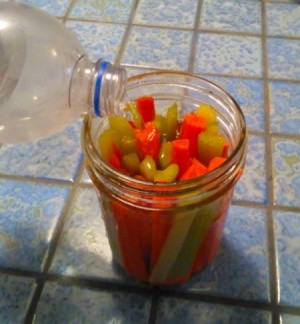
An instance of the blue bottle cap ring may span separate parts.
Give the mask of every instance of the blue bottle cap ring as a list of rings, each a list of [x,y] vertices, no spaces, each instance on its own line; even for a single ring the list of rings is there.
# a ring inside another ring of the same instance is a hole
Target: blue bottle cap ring
[[[100,103],[100,98],[102,82],[102,78],[108,65],[111,63],[107,62],[102,62],[99,66],[96,78],[94,93],[94,111],[97,116],[101,117],[100,108],[101,110]]]

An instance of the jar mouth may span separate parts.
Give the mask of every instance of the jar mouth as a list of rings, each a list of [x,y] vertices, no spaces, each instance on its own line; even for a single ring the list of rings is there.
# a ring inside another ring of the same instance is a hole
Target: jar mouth
[[[238,122],[238,137],[234,146],[230,154],[224,163],[215,169],[199,177],[187,180],[170,183],[154,183],[145,181],[128,176],[118,171],[106,163],[99,153],[96,141],[99,130],[103,129],[107,124],[106,119],[93,118],[89,115],[85,116],[82,134],[82,146],[87,160],[91,161],[94,169],[107,177],[116,184],[128,186],[135,190],[141,190],[151,193],[160,191],[165,195],[174,195],[177,191],[181,193],[199,188],[203,188],[207,191],[215,189],[216,183],[221,184],[226,180],[228,183],[228,176],[232,181],[232,186],[236,182],[237,170],[244,168],[247,139],[247,134],[245,118],[240,106],[232,96],[216,84],[199,76],[183,72],[169,72],[160,71],[141,74],[128,78],[127,87],[127,93],[132,91],[134,93],[145,87],[158,84],[157,79],[161,77],[168,86],[175,86],[175,81],[178,87],[184,88],[188,86],[188,90],[205,92],[210,98],[214,98],[218,101],[225,101],[225,104],[234,112]],[[134,95],[127,98],[127,100],[132,100]],[[170,83],[173,78],[174,84]],[[208,103],[215,107],[209,101]]]

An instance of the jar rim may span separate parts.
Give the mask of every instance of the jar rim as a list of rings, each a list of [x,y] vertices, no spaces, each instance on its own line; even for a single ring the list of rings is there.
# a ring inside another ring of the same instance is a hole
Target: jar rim
[[[169,183],[159,183],[149,182],[134,178],[117,171],[117,170],[106,163],[99,153],[95,145],[90,132],[89,131],[93,119],[90,115],[86,115],[83,126],[82,135],[82,146],[88,159],[92,160],[95,168],[103,172],[116,182],[130,184],[131,187],[139,188],[142,186],[144,191],[153,192],[157,192],[158,188],[169,190],[162,190],[162,191],[173,192],[179,190],[189,190],[195,187],[209,187],[218,179],[219,181],[223,177],[228,177],[228,172],[232,171],[233,172],[237,165],[243,166],[243,150],[245,149],[247,140],[247,134],[245,118],[243,113],[239,105],[231,95],[215,83],[208,80],[197,75],[185,72],[169,71],[156,71],[136,75],[128,78],[127,89],[130,89],[130,84],[133,82],[139,81],[152,76],[165,76],[169,75],[176,76],[185,76],[208,84],[226,97],[230,101],[240,118],[241,128],[239,134],[239,139],[237,144],[229,156],[224,163],[210,172],[195,178],[186,180]]]

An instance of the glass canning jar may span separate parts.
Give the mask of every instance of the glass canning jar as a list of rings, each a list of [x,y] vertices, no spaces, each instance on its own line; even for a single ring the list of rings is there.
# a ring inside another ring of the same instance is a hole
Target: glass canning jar
[[[96,189],[99,199],[101,214],[105,224],[108,238],[114,259],[132,276],[142,281],[157,285],[172,284],[185,282],[195,273],[211,262],[217,253],[220,245],[224,224],[232,197],[234,187],[241,175],[245,164],[247,137],[245,119],[239,106],[231,96],[215,84],[194,75],[175,72],[153,72],[132,77],[128,79],[125,102],[144,95],[154,96],[157,113],[163,114],[174,102],[178,102],[180,115],[196,110],[199,104],[209,104],[217,110],[220,130],[229,145],[229,156],[223,164],[214,170],[202,176],[189,180],[166,184],[145,182],[125,175],[108,165],[101,157],[97,149],[97,141],[100,135],[108,126],[108,119],[95,119],[86,115],[82,133],[82,143],[87,171]]]

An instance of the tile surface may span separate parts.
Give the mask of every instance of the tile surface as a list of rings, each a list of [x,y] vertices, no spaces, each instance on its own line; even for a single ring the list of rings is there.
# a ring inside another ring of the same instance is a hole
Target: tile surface
[[[274,81],[269,83],[270,101],[270,120],[271,124],[270,126],[272,132],[281,133],[300,135],[300,83],[276,82]]]
[[[54,283],[47,283],[43,291],[36,313],[35,323],[91,323],[95,322],[102,323],[148,323],[148,319],[150,310],[150,299],[133,294],[129,294],[117,292],[106,292],[96,291],[85,288],[71,287],[58,285]]]
[[[38,271],[41,270],[44,259],[51,240],[53,232],[60,217],[70,190],[66,188],[40,184],[35,184],[6,180],[0,180],[0,265],[6,267],[20,268]]]
[[[48,13],[55,16],[61,16],[65,15],[69,5],[71,2],[71,0],[50,0],[52,1],[46,0],[20,0],[15,2],[20,2],[26,4],[42,9]]]
[[[0,149],[0,174],[15,175],[45,179],[59,179],[69,181],[73,181],[76,175],[82,156],[80,145],[80,138],[81,122],[79,121],[60,133],[45,139],[31,143],[14,145],[3,145]]]
[[[193,323],[250,323],[257,324],[259,323],[264,324],[271,323],[271,315],[266,311],[255,310],[248,308],[233,307],[215,304],[216,305],[188,300],[181,300],[173,298],[164,298],[158,307],[157,324],[170,324]]]
[[[146,0],[140,0],[133,22],[138,24],[142,24],[162,26],[185,27],[189,28],[193,28],[196,14],[197,4],[197,0],[182,0],[175,3],[175,2],[170,5],[170,0],[156,0],[152,1]]]
[[[300,14],[300,8],[299,4],[293,3],[266,3],[267,25],[267,34],[274,36],[300,36],[300,22],[299,18]]]
[[[268,57],[269,75],[270,78],[288,79],[295,80],[300,80],[300,67],[299,63],[300,51],[300,40],[284,39],[280,39],[270,38],[267,42]]]
[[[120,25],[108,24],[101,23],[85,22],[67,21],[66,25],[69,29],[73,31],[86,50],[90,57],[93,61],[97,61],[98,59],[102,59],[113,63],[115,60],[125,31],[125,27]]]
[[[128,21],[132,5],[133,0],[103,0],[99,1],[93,0],[78,0],[75,4],[70,13],[69,17],[80,19],[98,20],[108,22],[119,22],[124,23]]]
[[[114,280],[129,280],[123,271],[122,271],[112,263],[112,256],[109,244],[107,238],[104,224],[102,220],[97,196],[94,189],[79,190],[72,207],[70,214],[66,224],[51,267],[51,272],[65,275],[87,277],[100,278]]]
[[[266,237],[265,214],[264,210],[235,206],[231,206],[224,230],[222,244],[219,252],[212,264],[191,279],[191,281],[176,288],[180,290],[187,290],[195,292],[201,292],[219,296],[224,296],[249,300],[269,300],[269,292],[268,259]]]
[[[23,323],[25,318],[27,307],[29,305],[29,301],[32,296],[35,285],[33,279],[19,277],[0,274],[0,301],[1,299],[0,308],[0,323]]]
[[[187,70],[192,36],[192,32],[167,29],[163,29],[143,27],[134,26],[131,30],[122,60],[122,63],[129,64],[142,65],[146,67],[157,67],[158,61],[161,66],[167,69]]]
[[[245,168],[242,176],[239,181],[236,185],[234,193],[234,200],[250,201],[255,202],[266,204],[267,202],[267,187],[266,180],[265,157],[265,142],[263,136],[249,136],[248,141],[247,155]]]
[[[300,276],[299,272],[300,262],[300,249],[299,245],[300,235],[300,213],[284,212],[278,212],[273,213],[275,225],[276,248],[277,250],[279,266],[280,302],[281,304],[294,305],[300,306]]]
[[[274,195],[275,203],[281,205],[287,206],[300,207],[300,140],[286,140],[278,138],[273,139],[273,166],[274,188]]]
[[[261,33],[261,5],[259,1],[235,0],[227,0],[223,1],[221,6],[219,0],[203,0],[202,10],[200,22],[200,28],[215,30],[228,31],[233,31],[253,33]]]
[[[201,33],[198,35],[194,71],[198,73],[214,73],[223,75],[223,74],[235,76],[245,76],[260,77],[262,74],[261,49],[261,41],[259,37],[239,36],[231,36],[209,33]]]
[[[287,314],[282,314],[281,317],[282,324],[296,324],[300,323],[300,316],[293,315]]]

